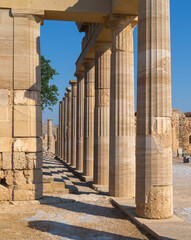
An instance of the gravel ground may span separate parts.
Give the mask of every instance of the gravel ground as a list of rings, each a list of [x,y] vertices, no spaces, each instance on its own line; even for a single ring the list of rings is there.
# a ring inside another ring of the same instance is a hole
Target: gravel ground
[[[182,159],[173,159],[173,180],[174,200],[174,212],[175,214],[189,222],[191,222],[191,164],[185,164]]]
[[[78,189],[80,194],[55,195],[53,196],[47,196],[39,203],[38,201],[28,202],[14,202],[11,204],[6,203],[0,206],[0,240],[42,240],[72,240],[112,240],[117,239],[121,240],[129,239],[131,240],[152,239],[143,232],[118,210],[112,206],[107,196],[100,195],[77,178],[70,173],[68,173],[69,178]]]

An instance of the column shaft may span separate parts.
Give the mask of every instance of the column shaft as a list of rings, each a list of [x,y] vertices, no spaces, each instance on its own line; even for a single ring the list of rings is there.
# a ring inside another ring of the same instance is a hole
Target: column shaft
[[[111,66],[111,91],[110,114],[110,168],[109,191],[110,195],[117,197],[135,197],[135,128],[134,105],[134,67],[133,44],[133,30],[135,25],[134,21],[134,17],[125,17],[117,21],[113,28]]]
[[[68,93],[65,93],[65,97],[64,108],[64,117],[65,127],[64,138],[63,136],[64,140],[65,151],[64,155],[65,153],[64,159],[67,163],[68,161]]]
[[[139,24],[138,55],[138,83],[137,106],[137,157],[136,200],[136,212],[138,216],[149,218],[167,218],[171,216],[173,212],[172,207],[172,147],[171,116],[172,112],[171,105],[171,69],[170,36],[170,17],[169,0],[139,0]]]
[[[48,121],[47,127],[48,141],[48,151],[52,153],[55,153],[55,142],[53,134],[52,123],[52,119],[48,119],[47,121]]]
[[[65,140],[64,142],[65,138],[64,140],[65,132],[65,98],[63,98],[63,101],[61,103],[61,111],[62,115],[61,120],[61,127],[62,125],[61,130],[61,159],[64,160],[65,160]]]
[[[97,43],[96,47],[95,56],[95,105],[94,128],[94,178],[93,183],[100,185],[109,185],[109,137],[110,115],[110,86],[111,52],[111,43]]]
[[[62,117],[61,106],[61,102],[59,102],[59,123],[58,138],[58,157],[61,158],[61,126],[62,122],[61,115]]]
[[[67,116],[67,129],[68,127],[67,136],[67,160],[68,164],[71,164],[71,118],[72,114],[70,113],[72,113],[71,109],[72,97],[71,88],[69,87],[67,88],[68,96],[68,104],[67,113],[68,111]]]
[[[77,147],[77,151],[76,162],[77,160],[76,166],[77,170],[78,170],[83,172],[83,157],[84,139],[84,73],[80,73],[82,74],[76,75],[77,77],[77,144],[76,149]]]
[[[94,60],[89,60],[85,65],[85,88],[84,109],[84,152],[83,171],[84,175],[93,178],[93,168],[94,148],[94,118],[95,98],[95,69],[94,64],[95,66]]]
[[[72,103],[71,112],[72,110],[71,117],[71,165],[74,167],[76,167],[76,135],[77,113],[77,81],[75,80],[71,80],[70,83],[72,86]]]

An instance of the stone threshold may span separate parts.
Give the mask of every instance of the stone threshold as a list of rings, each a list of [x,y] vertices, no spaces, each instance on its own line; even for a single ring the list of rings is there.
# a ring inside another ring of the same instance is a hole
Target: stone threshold
[[[155,238],[159,240],[190,240],[191,238],[191,223],[188,222],[174,215],[173,216],[172,218],[160,220],[147,219],[141,218],[136,216],[135,209],[135,198],[129,199],[116,198],[112,197],[110,201],[126,215],[135,223],[137,224],[149,234]]]

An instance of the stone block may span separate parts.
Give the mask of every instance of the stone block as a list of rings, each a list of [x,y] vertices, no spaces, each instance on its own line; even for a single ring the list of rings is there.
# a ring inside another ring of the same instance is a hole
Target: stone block
[[[23,171],[15,170],[14,173],[14,185],[20,185],[18,186],[23,185],[24,185],[28,182],[26,182],[26,177],[24,176],[24,172]]]
[[[6,185],[11,186],[14,184],[13,173],[13,171],[11,170],[6,170],[5,173],[5,179]]]
[[[0,201],[10,201],[11,199],[11,194],[9,190],[10,189],[4,186],[0,185]]]
[[[12,107],[7,105],[8,106],[2,106],[0,103],[0,137],[11,137],[12,135]],[[4,99],[3,101],[5,101]]]
[[[19,170],[26,169],[27,162],[26,161],[25,152],[14,152],[13,155],[13,169],[17,169]]]
[[[43,156],[42,152],[38,152],[40,153],[27,153],[26,155],[27,169],[40,169],[42,168],[43,160]]]
[[[14,106],[14,136],[17,137],[31,137],[42,136],[42,111],[41,107],[31,106]]]
[[[3,166],[2,153],[0,153],[0,169],[4,168],[3,167]]]
[[[41,106],[41,98],[40,93],[39,91],[35,91],[19,90],[15,90],[14,93],[14,104],[17,105],[34,106]]]
[[[3,169],[6,170],[12,169],[12,153],[10,152],[4,152],[3,151],[2,156]]]
[[[20,189],[19,186],[16,186],[13,191],[13,201],[28,201],[42,198],[42,189],[29,190],[25,189]],[[25,186],[27,186],[26,184]]]
[[[11,152],[12,150],[12,138],[10,137],[0,137],[0,152]]]
[[[43,174],[41,169],[35,169],[33,170],[24,170],[24,174],[27,181],[27,184],[42,183],[43,181]]]
[[[17,138],[19,139],[15,139],[14,146],[14,151],[17,152],[28,152],[33,153],[38,152],[42,152],[42,139],[40,138]]]

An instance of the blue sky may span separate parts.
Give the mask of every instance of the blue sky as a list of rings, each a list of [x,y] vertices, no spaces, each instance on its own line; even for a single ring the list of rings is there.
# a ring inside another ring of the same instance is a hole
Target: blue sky
[[[179,108],[181,111],[186,112],[191,111],[191,35],[190,16],[191,4],[191,0],[184,0],[180,2],[179,0],[171,0],[171,38],[172,60],[172,100],[173,108]],[[69,85],[69,80],[74,79],[75,63],[81,51],[81,41],[84,35],[83,33],[79,33],[77,28],[74,22],[45,21],[44,24],[41,28],[41,54],[45,56],[45,58],[51,60],[51,66],[56,69],[59,74],[52,82],[58,86],[59,90],[59,101],[61,101],[65,92],[65,88]],[[53,118],[53,124],[58,124],[58,104],[53,107],[53,112],[46,110],[43,111],[43,122],[48,118]],[[136,76],[137,56],[137,27],[134,31],[134,40],[135,62],[135,92],[136,90]]]

